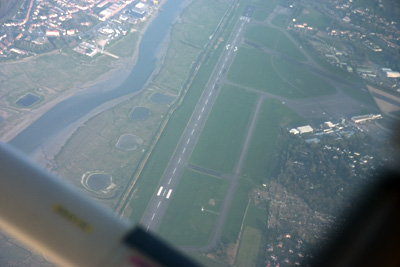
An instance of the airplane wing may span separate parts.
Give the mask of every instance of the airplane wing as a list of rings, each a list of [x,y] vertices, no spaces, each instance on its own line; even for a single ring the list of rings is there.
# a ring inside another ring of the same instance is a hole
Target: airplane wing
[[[54,262],[63,266],[197,266],[194,263],[155,237],[138,227],[132,230],[132,225],[128,222],[121,219],[112,212],[76,190],[70,185],[37,166],[23,154],[8,145],[0,143],[0,227],[13,235],[37,251],[43,253]]]

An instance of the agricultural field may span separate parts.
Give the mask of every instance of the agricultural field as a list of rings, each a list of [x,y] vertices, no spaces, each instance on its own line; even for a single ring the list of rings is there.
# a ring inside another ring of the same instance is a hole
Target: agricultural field
[[[253,108],[256,99],[256,95],[244,91],[238,88],[231,86],[223,86],[221,90],[205,125],[191,157],[190,162],[195,165],[199,166],[222,173],[231,173],[235,164],[243,142],[244,137]]]
[[[213,230],[214,225],[219,213],[224,196],[229,184],[228,180],[213,177],[190,170],[186,170],[183,175],[179,184],[175,192],[172,197],[171,201],[161,225],[160,226],[158,232],[161,236],[173,244],[181,246],[199,246],[207,244]]]

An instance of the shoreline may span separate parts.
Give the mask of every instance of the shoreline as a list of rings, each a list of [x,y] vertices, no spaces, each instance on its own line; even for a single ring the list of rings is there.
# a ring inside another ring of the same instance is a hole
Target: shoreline
[[[143,28],[138,31],[139,37],[134,49],[132,56],[126,58],[122,58],[112,63],[111,68],[109,71],[102,74],[95,79],[78,86],[75,86],[64,93],[56,97],[48,102],[37,108],[32,110],[28,110],[27,113],[21,116],[16,124],[10,124],[4,128],[10,128],[2,134],[0,138],[3,142],[8,142],[10,141],[27,128],[34,122],[52,108],[63,101],[73,96],[91,89],[96,90],[103,88],[105,84],[110,83],[110,81],[124,81],[137,62],[139,53],[139,48],[143,35],[147,30],[149,26],[159,13],[159,11],[163,5],[167,0],[160,3],[157,9],[155,9],[145,22]],[[114,87],[107,90],[111,90],[118,85],[116,82]],[[48,53],[55,53],[52,51]],[[108,56],[104,54],[101,56]]]

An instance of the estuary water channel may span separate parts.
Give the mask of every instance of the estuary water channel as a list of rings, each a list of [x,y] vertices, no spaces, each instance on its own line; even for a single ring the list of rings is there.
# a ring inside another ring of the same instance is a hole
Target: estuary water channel
[[[163,5],[162,9],[153,20],[143,35],[139,48],[138,58],[136,64],[124,81],[117,81],[113,78],[106,82],[99,85],[95,85],[78,94],[67,99],[61,102],[56,105],[14,138],[9,143],[23,152],[27,154],[31,154],[37,149],[58,136],[63,131],[71,125],[101,105],[117,98],[142,90],[157,67],[157,58],[162,42],[167,35],[173,24],[183,9],[185,0],[167,0]]]

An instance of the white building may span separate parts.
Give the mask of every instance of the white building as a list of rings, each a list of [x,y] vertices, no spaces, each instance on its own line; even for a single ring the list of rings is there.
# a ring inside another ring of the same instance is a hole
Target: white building
[[[350,119],[355,123],[360,123],[368,121],[372,121],[373,120],[382,118],[382,115],[380,114],[369,114],[367,115],[355,116]]]
[[[303,126],[297,127],[297,129],[299,132],[301,134],[313,132],[313,128],[309,125],[305,125],[307,126]]]

